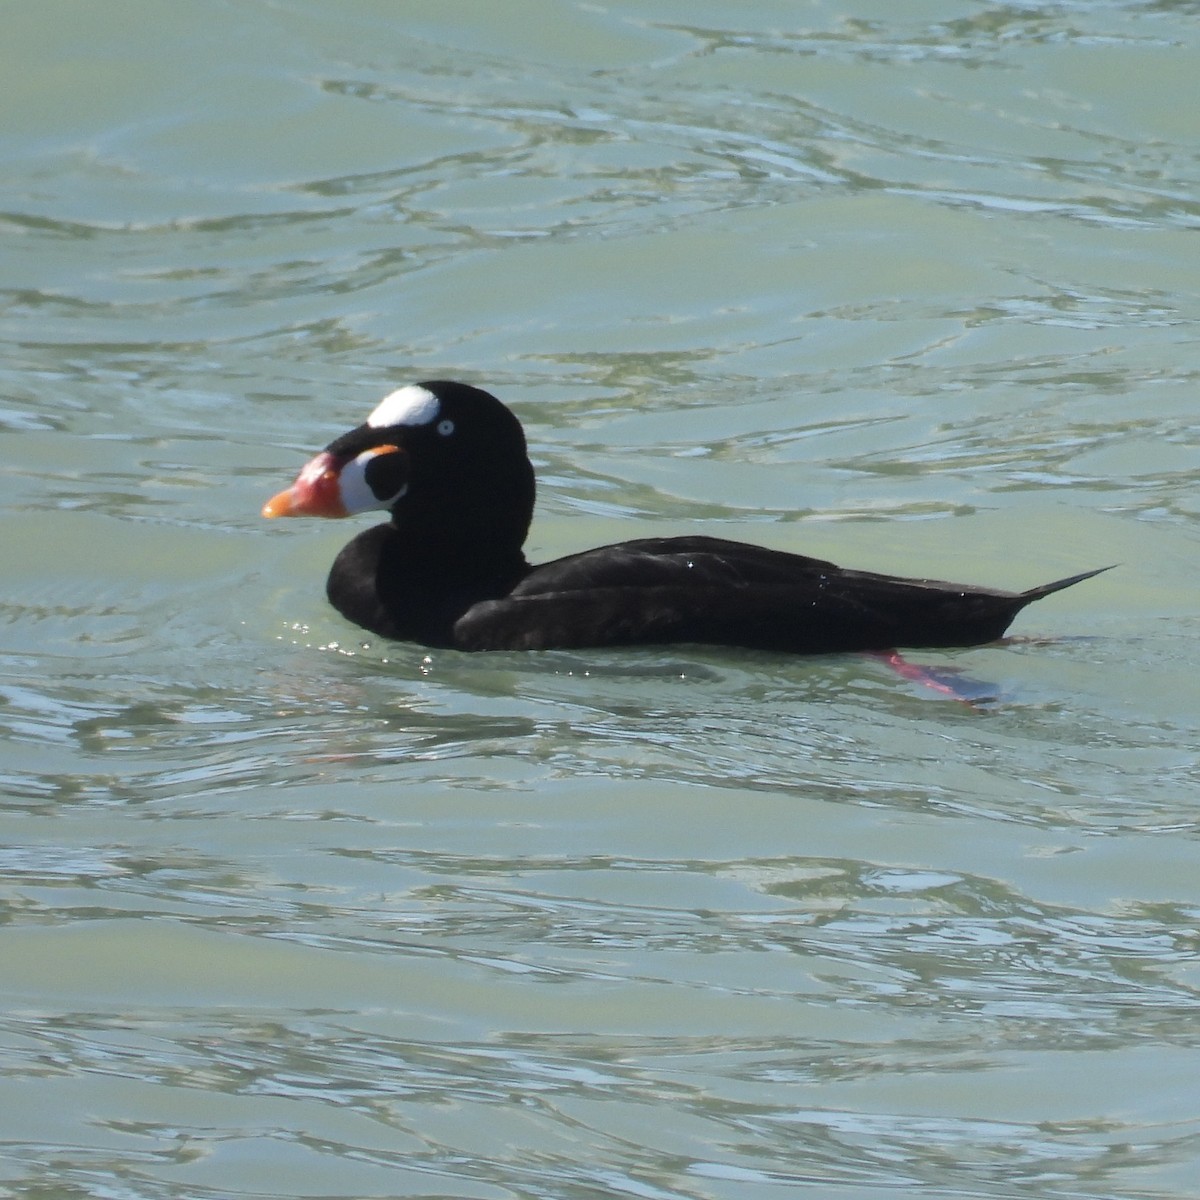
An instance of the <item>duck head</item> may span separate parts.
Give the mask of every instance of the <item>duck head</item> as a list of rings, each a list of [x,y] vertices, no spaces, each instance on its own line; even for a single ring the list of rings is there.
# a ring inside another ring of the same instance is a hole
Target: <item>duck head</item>
[[[261,511],[264,517],[297,516],[343,517],[374,510],[386,511],[407,545],[428,553],[477,555],[487,558],[520,550],[531,520],[535,493],[534,475],[521,425],[513,413],[491,394],[463,383],[431,381],[401,387],[384,398],[362,424],[337,438],[304,466],[292,486],[269,499]]]

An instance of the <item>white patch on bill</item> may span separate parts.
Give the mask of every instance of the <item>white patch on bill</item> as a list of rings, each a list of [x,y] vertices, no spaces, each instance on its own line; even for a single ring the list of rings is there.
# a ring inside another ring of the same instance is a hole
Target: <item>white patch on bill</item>
[[[436,395],[427,388],[417,385],[406,385],[392,392],[381,401],[367,419],[367,425],[373,428],[386,428],[398,425],[408,426],[429,424],[436,419],[440,411],[440,403]]]
[[[380,498],[372,490],[366,479],[367,464],[380,453],[396,452],[394,447],[378,447],[361,453],[343,467],[339,477],[339,493],[344,507],[349,515],[380,509],[386,509],[403,497],[408,489],[405,483],[394,496]]]

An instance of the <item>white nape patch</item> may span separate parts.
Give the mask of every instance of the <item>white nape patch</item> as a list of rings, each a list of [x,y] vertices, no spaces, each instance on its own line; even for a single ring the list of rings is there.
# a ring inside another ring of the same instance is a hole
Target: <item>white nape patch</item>
[[[392,392],[381,401],[367,419],[367,425],[373,428],[384,428],[400,425],[408,426],[429,424],[436,419],[440,411],[440,403],[436,395],[428,389],[418,385],[406,385]]]

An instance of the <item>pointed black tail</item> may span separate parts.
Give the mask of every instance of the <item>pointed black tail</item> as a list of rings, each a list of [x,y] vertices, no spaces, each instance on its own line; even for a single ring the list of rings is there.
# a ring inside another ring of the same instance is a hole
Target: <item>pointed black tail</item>
[[[1023,600],[1027,603],[1040,599],[1055,592],[1065,589],[1113,568],[1117,563],[1105,567],[1091,570],[1036,587],[1020,593]]]

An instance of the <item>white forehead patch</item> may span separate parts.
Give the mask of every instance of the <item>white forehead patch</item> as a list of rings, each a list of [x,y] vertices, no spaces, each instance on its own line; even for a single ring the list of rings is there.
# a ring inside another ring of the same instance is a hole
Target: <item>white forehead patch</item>
[[[381,401],[367,419],[367,424],[373,428],[386,428],[398,425],[424,425],[433,422],[439,415],[440,403],[435,394],[427,388],[417,385],[406,385],[392,392]]]

